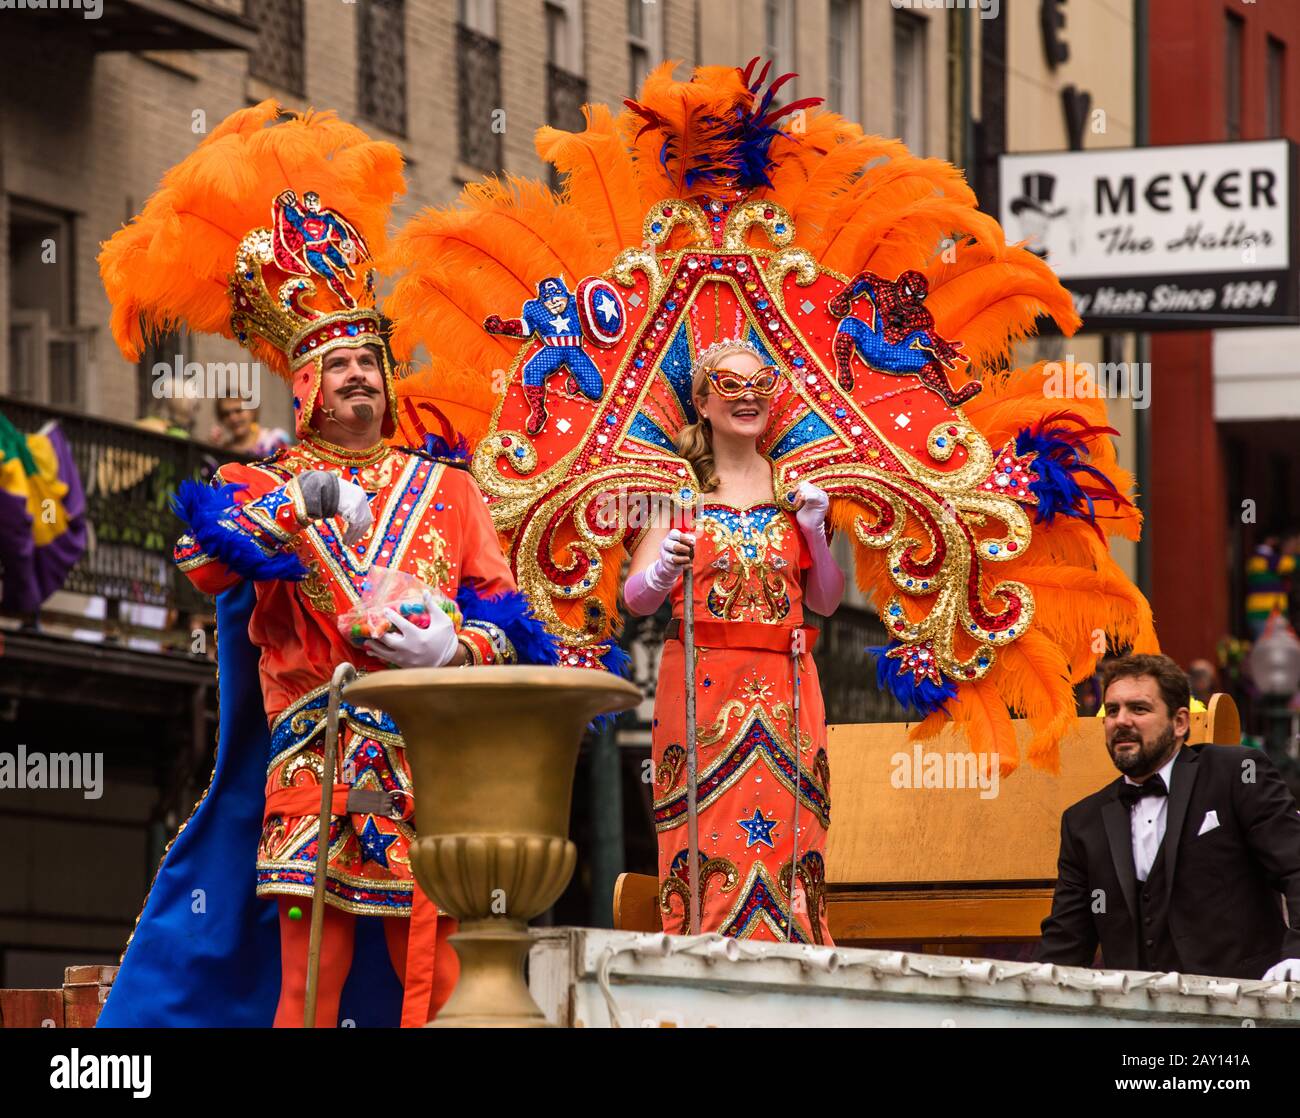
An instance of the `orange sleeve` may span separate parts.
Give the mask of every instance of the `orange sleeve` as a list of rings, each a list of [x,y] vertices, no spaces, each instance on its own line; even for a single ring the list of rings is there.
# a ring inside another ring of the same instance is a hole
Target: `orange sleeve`
[[[300,562],[287,548],[293,537],[309,523],[297,479],[281,484],[265,472],[239,464],[228,464],[218,469],[210,487],[191,481],[184,482],[177,493],[177,512],[191,529],[176,541],[173,560],[200,592],[211,595],[223,592],[242,578],[296,577]]]
[[[495,597],[516,589],[514,577],[501,548],[500,542],[482,494],[472,476],[467,471],[455,470],[456,476],[463,478],[461,504],[463,512],[462,521],[463,542],[460,582],[473,581],[482,596]]]

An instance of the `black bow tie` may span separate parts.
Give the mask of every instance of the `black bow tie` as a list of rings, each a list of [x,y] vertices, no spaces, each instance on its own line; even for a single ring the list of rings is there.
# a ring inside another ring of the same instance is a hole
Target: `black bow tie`
[[[1131,807],[1146,796],[1168,796],[1168,790],[1163,778],[1160,774],[1156,774],[1141,784],[1122,783],[1119,789],[1119,797],[1126,807]]]

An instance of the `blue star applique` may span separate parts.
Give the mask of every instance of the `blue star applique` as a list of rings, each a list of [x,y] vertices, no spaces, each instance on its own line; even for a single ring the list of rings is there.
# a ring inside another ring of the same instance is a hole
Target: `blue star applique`
[[[745,830],[747,835],[746,849],[758,843],[765,844],[769,847],[774,849],[771,833],[777,821],[775,819],[769,820],[764,817],[761,809],[756,808],[751,818],[737,820],[737,824]]]
[[[387,835],[379,831],[376,825],[374,817],[370,816],[367,820],[364,828],[358,837],[362,852],[363,862],[367,860],[372,861],[385,868],[389,868],[387,857],[387,850],[397,839],[397,835]]]
[[[272,490],[257,501],[258,506],[273,516],[284,505],[290,503],[291,498],[278,490]]]

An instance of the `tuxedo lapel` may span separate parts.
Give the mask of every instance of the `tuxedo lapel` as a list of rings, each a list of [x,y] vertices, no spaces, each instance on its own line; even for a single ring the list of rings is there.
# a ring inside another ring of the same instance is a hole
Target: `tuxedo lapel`
[[[1102,815],[1112,858],[1128,910],[1133,918],[1137,919],[1136,880],[1132,842],[1130,811],[1117,797],[1120,781],[1116,781],[1110,792],[1110,800],[1103,806]]]
[[[1199,754],[1183,745],[1170,775],[1170,789],[1165,834],[1163,844],[1166,860],[1166,894],[1170,893],[1173,884],[1182,831],[1192,792],[1199,769]]]

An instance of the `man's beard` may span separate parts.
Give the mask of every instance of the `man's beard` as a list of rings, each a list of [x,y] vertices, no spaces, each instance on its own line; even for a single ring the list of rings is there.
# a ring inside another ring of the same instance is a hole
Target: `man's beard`
[[[1149,743],[1140,741],[1138,750],[1121,758],[1116,756],[1115,746],[1117,742],[1113,740],[1107,742],[1107,748],[1117,769],[1122,773],[1132,778],[1148,775],[1156,770],[1174,749],[1175,737],[1171,722],[1154,741]],[[1118,740],[1122,742],[1136,740],[1126,737]]]
[[[348,397],[335,408],[326,410],[326,419],[353,433],[362,434],[375,418],[375,405],[367,398]]]

